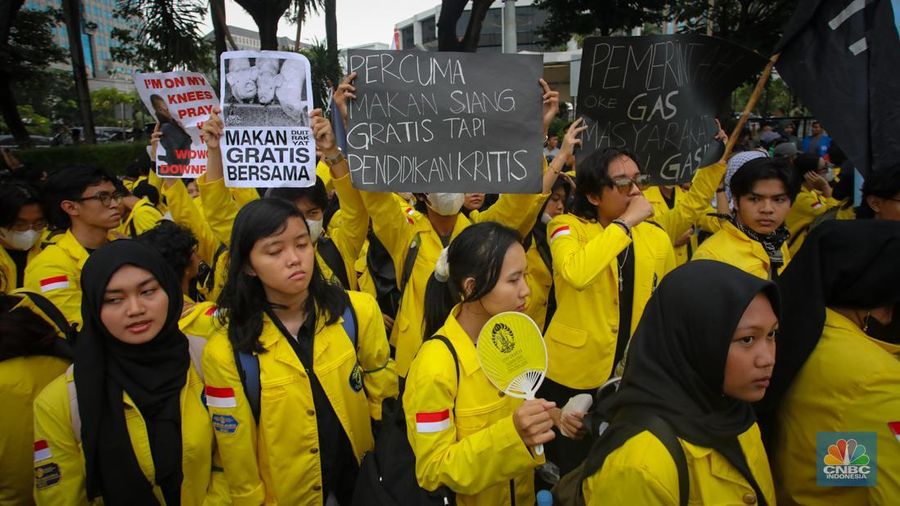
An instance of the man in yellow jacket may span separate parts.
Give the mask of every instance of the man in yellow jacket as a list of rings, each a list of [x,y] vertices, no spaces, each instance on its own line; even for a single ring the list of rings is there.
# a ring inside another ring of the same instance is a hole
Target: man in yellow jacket
[[[37,190],[29,185],[17,182],[5,182],[0,189],[0,293],[6,293],[22,286],[24,281],[24,271],[28,263],[32,261],[41,250],[40,239],[46,228],[46,222]]]
[[[798,251],[815,220],[830,209],[840,206],[841,202],[833,198],[833,191],[829,181],[826,177],[829,171],[824,160],[816,155],[800,154],[794,161],[797,176],[802,175],[802,185],[785,220],[785,225],[791,235],[788,244],[792,256]]]
[[[52,203],[48,210],[50,225],[66,232],[58,242],[45,248],[26,268],[24,287],[42,294],[58,307],[71,323],[81,324],[81,270],[90,253],[107,243],[110,231],[118,227],[121,217],[119,206],[123,195],[116,190],[113,183],[114,177],[101,168],[86,166],[71,166],[59,170],[50,175],[44,187],[45,201]]]

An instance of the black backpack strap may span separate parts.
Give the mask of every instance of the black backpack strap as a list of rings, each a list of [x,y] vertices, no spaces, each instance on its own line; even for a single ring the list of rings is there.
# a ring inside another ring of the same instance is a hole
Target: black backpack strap
[[[42,295],[34,292],[24,290],[16,291],[16,295],[21,295],[27,297],[35,307],[45,314],[59,331],[63,334],[64,338],[57,336],[50,350],[54,356],[64,358],[69,360],[73,360],[73,345],[77,332],[74,324],[70,324],[65,316],[56,305]]]
[[[242,352],[234,348],[234,355],[235,361],[245,395],[247,399],[257,425],[259,424],[261,408],[261,388],[259,359],[257,355],[252,353]]]
[[[214,254],[212,261],[212,265],[209,266],[209,273],[205,281],[205,285],[207,289],[211,291],[214,287],[215,283],[215,274],[217,266],[221,256],[225,253],[228,249],[224,243],[220,243]]]
[[[404,262],[402,275],[400,282],[400,293],[401,299],[410,278],[419,252],[421,239],[420,234],[416,232],[416,234],[411,242]],[[452,351],[452,345],[449,345],[449,341],[446,342]]]
[[[665,447],[672,457],[675,464],[678,475],[679,495],[679,505],[684,506],[688,505],[689,495],[689,473],[686,458],[682,447],[672,427],[664,420],[656,415],[648,414],[640,419],[640,424],[653,434]]]
[[[316,244],[316,250],[327,266],[331,269],[333,274],[338,280],[344,289],[350,289],[350,286],[344,261],[334,241],[326,237],[320,237]]]
[[[447,337],[440,335],[435,335],[429,338],[431,340],[438,340],[444,343],[450,352],[453,357],[456,370],[457,382],[457,386],[459,385],[460,375],[459,363],[458,356],[454,347]]]

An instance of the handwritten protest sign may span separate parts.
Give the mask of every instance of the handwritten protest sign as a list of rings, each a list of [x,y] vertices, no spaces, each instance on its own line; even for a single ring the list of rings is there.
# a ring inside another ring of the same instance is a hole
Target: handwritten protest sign
[[[542,61],[540,55],[508,55],[440,52],[349,50],[348,71],[358,73],[355,83],[357,99],[350,104],[347,137],[347,154],[353,183],[357,188],[371,191],[540,193],[542,166],[542,91],[538,82],[542,73]]]
[[[159,123],[162,136],[156,152],[156,170],[159,177],[180,178],[196,178],[205,172],[207,163],[207,153],[205,144],[200,140],[200,129],[211,113],[212,107],[218,104],[218,100],[213,89],[203,75],[195,72],[170,72],[168,73],[135,73],[133,77],[135,86],[143,103]]]
[[[723,145],[713,139],[717,130],[714,121],[716,112],[733,90],[765,65],[766,59],[746,49],[723,40],[695,34],[631,37],[590,37],[584,41],[577,101],[577,114],[585,118],[588,128],[582,135],[582,147],[576,155],[578,164],[595,151],[610,147],[631,150],[637,157],[644,172],[650,175],[654,184],[674,184],[689,181],[696,169],[714,163],[723,154]]]
[[[308,187],[315,183],[315,143],[310,126],[309,111],[313,109],[309,61],[298,53],[267,51],[235,51],[222,53],[221,66],[223,78],[221,84],[222,112],[225,129],[222,139],[223,167],[226,186],[234,187]]]

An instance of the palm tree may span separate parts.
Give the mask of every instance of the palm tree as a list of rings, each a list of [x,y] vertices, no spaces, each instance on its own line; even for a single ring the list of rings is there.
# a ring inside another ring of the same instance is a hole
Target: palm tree
[[[290,22],[296,24],[296,29],[294,51],[299,53],[301,46],[301,36],[302,26],[309,14],[317,13],[324,8],[324,0],[294,0],[293,5],[288,12],[287,17]]]
[[[277,23],[294,0],[235,0],[245,11],[249,13],[254,20],[258,28],[261,50],[278,50],[277,31]]]
[[[12,88],[12,67],[11,63],[12,53],[9,42],[10,32],[15,21],[16,15],[24,4],[24,0],[13,0],[5,5],[6,9],[0,13],[0,64],[0,101],[0,110],[7,126],[19,145],[30,145],[30,138],[18,110]]]

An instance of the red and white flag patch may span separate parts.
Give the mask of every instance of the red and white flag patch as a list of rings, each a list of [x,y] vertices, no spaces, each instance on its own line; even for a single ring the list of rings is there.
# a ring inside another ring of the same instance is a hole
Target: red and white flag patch
[[[449,428],[450,423],[449,414],[449,410],[444,410],[439,412],[425,413],[416,413],[416,427],[418,433],[431,433],[440,432]]]
[[[69,283],[67,275],[60,275],[47,278],[40,280],[41,293],[45,293],[54,290],[58,289],[69,288]]]
[[[550,240],[551,242],[558,238],[558,237],[570,235],[571,234],[570,227],[566,225],[557,228],[551,233]]]
[[[823,206],[824,204],[821,202],[817,200],[818,201],[813,202],[811,206],[813,210],[814,209],[817,209]]]
[[[236,401],[234,391],[232,388],[228,387],[222,388],[218,387],[206,386],[205,389],[207,406],[219,408],[231,408],[236,407]]]
[[[48,444],[45,440],[39,440],[34,442],[34,462],[37,462],[48,459],[52,457],[51,451]]]
[[[899,443],[900,441],[900,421],[896,421],[892,422],[888,422],[888,425],[891,431]]]
[[[413,208],[407,208],[405,212],[406,212],[408,222],[411,224],[415,223],[414,219],[415,211]]]
[[[217,306],[213,305],[205,312],[205,316],[215,316],[217,311]]]

